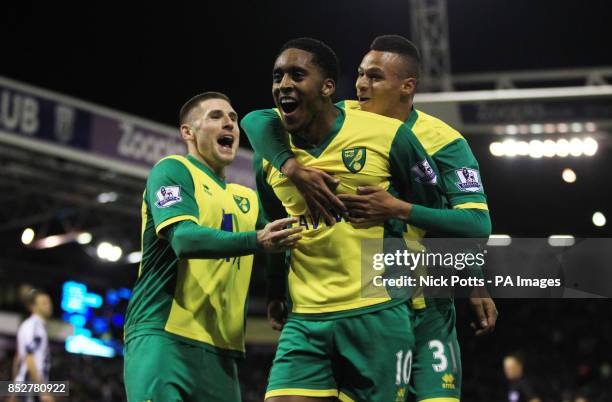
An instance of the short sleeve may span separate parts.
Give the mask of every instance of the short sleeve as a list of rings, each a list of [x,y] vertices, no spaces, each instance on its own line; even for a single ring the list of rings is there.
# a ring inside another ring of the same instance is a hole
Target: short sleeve
[[[177,160],[173,159],[164,159],[153,168],[148,178],[145,193],[145,197],[152,216],[156,231],[158,235],[162,229],[174,223],[184,220],[191,220],[198,224],[199,209],[195,199],[193,179],[186,166]]]
[[[453,208],[468,208],[488,210],[486,197],[483,186],[478,164],[466,140],[461,138],[448,144],[435,153],[433,157],[440,171],[442,185]]]
[[[30,354],[36,352],[40,347],[42,343],[42,337],[37,334],[36,329],[35,323],[30,320],[25,322],[24,323],[18,333],[18,341],[20,349],[22,354]]]

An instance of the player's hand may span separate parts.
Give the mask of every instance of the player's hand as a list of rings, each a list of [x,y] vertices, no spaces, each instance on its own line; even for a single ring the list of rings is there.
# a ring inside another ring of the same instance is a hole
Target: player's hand
[[[340,214],[344,214],[346,210],[344,205],[332,190],[338,186],[339,180],[319,169],[308,167],[302,167],[294,158],[290,158],[282,166],[283,173],[288,177],[302,195],[312,216],[322,216],[328,226],[333,226],[336,222],[335,218],[330,212],[330,208]]]
[[[295,247],[297,243],[302,237],[298,233],[302,231],[303,227],[299,226],[291,228],[284,229],[285,226],[298,222],[297,218],[283,218],[269,223],[261,230],[257,231],[257,243],[265,252],[272,253],[282,252],[288,249]]]
[[[53,396],[49,395],[40,395],[39,398],[41,402],[55,402],[55,398]]]
[[[380,224],[389,218],[408,219],[411,209],[411,204],[400,200],[395,197],[382,188],[374,186],[368,187],[357,187],[357,195],[347,194],[341,194],[338,196],[344,203],[347,207],[349,214],[349,222],[364,227]]]
[[[268,302],[267,308],[267,312],[268,320],[272,328],[277,331],[281,331],[287,319],[287,314],[288,314],[286,301],[279,299],[273,299]]]
[[[498,314],[495,304],[485,288],[474,288],[470,297],[470,303],[476,319],[469,324],[475,332],[476,337],[489,334],[493,332],[495,328]]]

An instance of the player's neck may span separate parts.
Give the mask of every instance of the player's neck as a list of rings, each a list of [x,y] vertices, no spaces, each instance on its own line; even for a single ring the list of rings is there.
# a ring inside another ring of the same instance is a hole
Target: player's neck
[[[217,166],[213,163],[211,163],[204,158],[200,153],[196,152],[189,152],[190,155],[199,161],[211,170],[216,176],[222,180],[225,180],[225,166]]]
[[[34,316],[43,321],[44,322],[48,321],[47,320],[45,317],[37,313],[32,313],[32,316]]]
[[[407,102],[400,102],[396,107],[389,115],[388,117],[394,118],[404,122],[408,119],[412,111],[413,105],[412,98]]]
[[[315,117],[309,125],[297,135],[299,136],[314,146],[320,146],[333,126],[340,111],[331,103],[325,106]]]

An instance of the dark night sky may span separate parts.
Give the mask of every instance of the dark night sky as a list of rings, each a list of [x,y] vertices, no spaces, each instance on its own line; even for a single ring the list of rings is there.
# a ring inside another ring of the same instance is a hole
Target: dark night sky
[[[26,1],[3,4],[0,13],[0,75],[52,90],[170,125],[175,125],[179,108],[190,96],[206,90],[217,90],[229,94],[239,114],[243,115],[251,110],[270,106],[271,67],[277,51],[286,40],[301,36],[311,36],[324,40],[336,50],[342,64],[342,76],[337,94],[339,98],[354,96],[353,86],[356,68],[372,39],[378,35],[393,33],[410,36],[410,0],[341,0],[240,2],[225,0],[185,6],[173,1],[157,8],[131,6],[83,5],[77,7]],[[612,66],[612,54],[609,43],[612,38],[612,6],[609,0],[568,1],[560,0],[448,0],[452,67],[454,73],[577,67]],[[468,139],[480,163],[491,209],[494,233],[509,233],[513,235],[547,236],[553,233],[571,233],[577,236],[610,235],[611,227],[595,228],[591,222],[592,211],[601,210],[609,216],[610,196],[592,194],[607,178],[610,167],[609,153],[592,159],[514,160],[493,158],[488,151],[489,137],[473,136]],[[564,185],[559,174],[567,166],[574,168],[581,179],[574,185]]]
[[[410,36],[410,13],[408,0],[375,0],[283,2],[276,1],[240,2],[227,0],[187,6],[174,2],[156,8],[131,6],[86,5],[78,8],[45,3],[34,5],[29,0],[3,6],[0,30],[2,40],[1,75],[64,93],[174,126],[178,108],[190,96],[204,90],[219,90],[230,94],[240,114],[270,105],[270,68],[277,50],[286,40],[300,36],[312,36],[324,40],[334,48],[341,59],[343,77],[340,82],[339,97],[351,96],[356,67],[372,38],[389,32]],[[498,0],[449,0],[450,37],[453,72],[466,72],[612,65],[612,54],[604,43],[612,36],[610,5],[608,1]]]
[[[324,40],[336,50],[341,61],[342,73],[337,94],[339,98],[352,97],[356,68],[374,36],[392,33],[410,36],[410,9],[408,0],[277,1],[241,2],[227,0],[184,5],[174,1],[161,7],[89,5],[76,7],[44,3],[34,6],[30,0],[3,6],[0,16],[0,35],[1,41],[0,75],[26,82],[170,125],[175,125],[179,108],[190,96],[206,90],[217,90],[229,94],[239,115],[244,115],[251,110],[270,106],[271,67],[277,51],[286,40],[301,36],[311,36]],[[612,36],[610,1],[508,0],[448,0],[452,65],[455,73],[577,67],[612,66],[612,55],[608,42]],[[608,212],[609,199],[586,196],[609,169],[607,156],[591,160],[514,161],[494,159],[488,152],[488,138],[470,136],[470,143],[480,162],[495,224],[494,231],[516,234],[547,235],[551,233],[602,234],[590,224],[593,210]],[[559,171],[568,166],[574,167],[581,178],[577,185],[564,186]],[[582,205],[571,215],[572,221],[557,219],[564,211],[563,203]],[[535,220],[515,219],[518,204],[521,216],[540,216]],[[564,202],[558,203],[549,199],[549,194],[558,194]],[[538,195],[531,203],[524,203],[526,194]],[[538,172],[539,180],[531,180],[531,172]]]

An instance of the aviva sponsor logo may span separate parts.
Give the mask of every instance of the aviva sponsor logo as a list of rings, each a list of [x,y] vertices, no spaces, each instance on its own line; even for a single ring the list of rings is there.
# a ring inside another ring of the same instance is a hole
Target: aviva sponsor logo
[[[317,213],[318,214],[307,214],[296,216],[299,220],[298,225],[304,227],[304,230],[315,230],[322,226],[327,226],[321,214]],[[329,211],[334,218],[337,223],[343,221],[341,220],[347,221],[343,216],[333,211]]]

